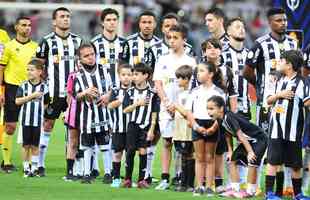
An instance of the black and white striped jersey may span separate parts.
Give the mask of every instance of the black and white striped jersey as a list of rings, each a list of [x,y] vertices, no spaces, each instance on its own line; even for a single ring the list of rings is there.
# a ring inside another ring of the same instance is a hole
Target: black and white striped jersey
[[[103,65],[107,65],[112,81],[113,85],[114,85],[119,88],[120,84],[117,71],[119,61],[123,58],[123,47],[125,42],[125,38],[124,38],[117,36],[112,40],[107,39],[103,34],[98,34],[98,35],[94,37],[91,41],[94,45],[96,50],[96,57],[97,63],[99,63]]]
[[[231,68],[233,72],[234,76],[234,83],[236,83],[236,87],[239,95],[238,96],[238,111],[244,113],[249,113],[250,103],[248,89],[249,85],[246,79],[242,76],[242,72],[244,68],[246,59],[248,52],[248,51],[245,47],[241,50],[237,50],[230,45],[228,43],[228,47],[222,52],[223,63],[224,61],[225,65]]]
[[[126,133],[127,131],[127,127],[129,120],[129,114],[123,112],[124,108],[124,107],[123,103],[118,106],[118,107],[111,110],[110,111],[112,119],[112,125],[113,123],[112,130],[113,128],[113,133]],[[128,88],[114,87],[112,90],[110,100],[110,102],[112,102],[118,99],[124,99],[125,96]]]
[[[266,91],[268,96],[275,94],[283,90],[290,90],[294,92],[295,96],[290,100],[281,98],[276,101],[273,105],[271,112],[270,125],[269,134],[272,139],[280,138],[288,141],[301,142],[305,121],[305,115],[304,102],[310,99],[309,89],[309,85],[306,84],[304,79],[300,75],[296,75],[290,78],[286,77],[281,77],[276,83],[275,90],[271,91]]]
[[[74,71],[76,63],[76,54],[82,40],[80,37],[70,32],[67,37],[63,38],[58,36],[54,31],[43,38],[37,50],[36,57],[40,58],[45,59],[47,68],[46,73],[47,71],[47,77],[49,89],[49,93],[51,97],[66,97],[66,84],[69,74]]]
[[[307,67],[305,68],[310,69],[310,44],[304,49],[303,53],[304,59],[304,67]]]
[[[21,106],[20,115],[19,121],[22,126],[28,126],[41,127],[43,123],[44,107],[44,103],[47,104],[49,99],[48,89],[47,85],[43,82],[41,82],[35,85],[30,82],[31,81],[26,81],[21,84],[18,89],[16,94],[16,98],[29,96],[30,95],[35,92],[42,92],[43,96],[40,97],[32,100],[25,103]]]
[[[90,87],[97,87],[99,94],[98,98],[92,100],[86,99],[81,100],[81,111],[79,119],[80,119],[80,129],[81,133],[98,133],[108,131],[109,127],[109,112],[105,105],[99,106],[97,104],[100,96],[107,94],[110,91],[112,83],[107,67],[99,64],[95,67],[97,68],[91,72],[90,72],[85,69],[80,69],[76,76],[74,88],[74,93],[75,95],[85,90]]]
[[[274,76],[270,76],[270,72],[275,71],[277,64],[281,57],[281,53],[288,50],[296,49],[298,48],[297,43],[295,40],[286,35],[283,40],[279,41],[272,37],[271,34],[266,34],[256,40],[254,46],[250,50],[247,56],[246,64],[256,70],[256,80],[257,102],[258,105],[266,107],[267,105],[266,99],[267,99],[265,90],[268,90],[268,87],[274,87],[274,80],[273,82]]]
[[[127,92],[124,99],[124,106],[125,108],[130,105],[131,105],[136,102],[140,99],[145,99],[146,103],[147,102],[145,106],[139,106],[134,109],[130,114],[130,122],[132,122],[139,125],[140,128],[143,129],[147,128],[151,125],[151,121],[152,113],[156,112],[157,113],[159,112],[160,102],[159,98],[156,92],[149,85],[144,89],[139,89],[135,87],[130,88]]]
[[[153,68],[155,64],[151,57],[149,59],[148,56],[151,56],[147,54],[149,48],[160,40],[158,37],[154,36],[150,39],[147,39],[147,40],[142,37],[140,33],[135,33],[135,34],[128,36],[128,37],[125,43],[124,48],[123,59],[128,61],[128,63],[134,66],[136,64],[142,62],[147,64]]]

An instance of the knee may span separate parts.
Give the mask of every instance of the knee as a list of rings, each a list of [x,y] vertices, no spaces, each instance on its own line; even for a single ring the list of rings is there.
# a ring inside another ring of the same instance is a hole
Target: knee
[[[204,155],[200,153],[196,153],[195,156],[195,160],[200,163],[202,163],[206,162]]]
[[[5,128],[7,136],[8,135],[13,135],[15,131],[16,127],[16,124],[14,123],[6,123]]]
[[[207,153],[206,156],[206,161],[209,165],[210,164],[214,163],[215,159],[215,155],[210,153]]]

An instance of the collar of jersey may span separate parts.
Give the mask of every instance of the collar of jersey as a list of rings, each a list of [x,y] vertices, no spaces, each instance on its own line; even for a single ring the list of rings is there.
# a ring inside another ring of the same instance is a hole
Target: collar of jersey
[[[229,47],[235,51],[235,52],[240,53],[244,50],[244,48],[243,46],[241,50],[239,50],[235,49],[229,42]]]
[[[103,33],[102,36],[102,37],[109,42],[114,42],[118,37],[116,34],[115,37],[111,40],[107,38]]]
[[[56,36],[62,39],[67,39],[70,35],[70,31],[66,37],[63,37],[59,35],[55,32],[54,32]]]
[[[154,35],[151,35],[153,36],[149,39],[147,39],[143,38],[141,32],[139,32],[138,35],[142,40],[147,41],[151,41],[153,39]]]
[[[281,40],[277,40],[277,39],[273,37],[271,33],[269,33],[270,37],[277,42],[281,43],[286,40],[286,35],[283,36],[285,37]]]
[[[24,45],[30,42],[31,41],[30,37],[26,42],[22,42],[18,40],[16,39],[18,38],[15,38],[16,42],[20,43],[20,44]]]

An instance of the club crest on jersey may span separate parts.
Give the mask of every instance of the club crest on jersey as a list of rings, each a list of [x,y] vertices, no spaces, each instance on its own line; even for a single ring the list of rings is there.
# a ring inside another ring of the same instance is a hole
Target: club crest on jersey
[[[100,64],[104,65],[108,63],[108,60],[105,58],[101,58],[100,60]]]
[[[287,0],[286,3],[287,1],[287,6],[293,11],[294,11],[299,7],[300,1],[301,0]]]
[[[53,58],[53,62],[55,63],[59,63],[60,59],[58,55],[54,55]]]

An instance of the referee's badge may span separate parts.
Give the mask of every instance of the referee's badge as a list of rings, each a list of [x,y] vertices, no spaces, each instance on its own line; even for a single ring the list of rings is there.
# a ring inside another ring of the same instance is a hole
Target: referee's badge
[[[252,59],[254,57],[254,53],[255,52],[251,51],[249,52],[247,57],[250,59]]]
[[[58,55],[54,55],[53,58],[53,62],[55,63],[59,63],[60,60]]]

